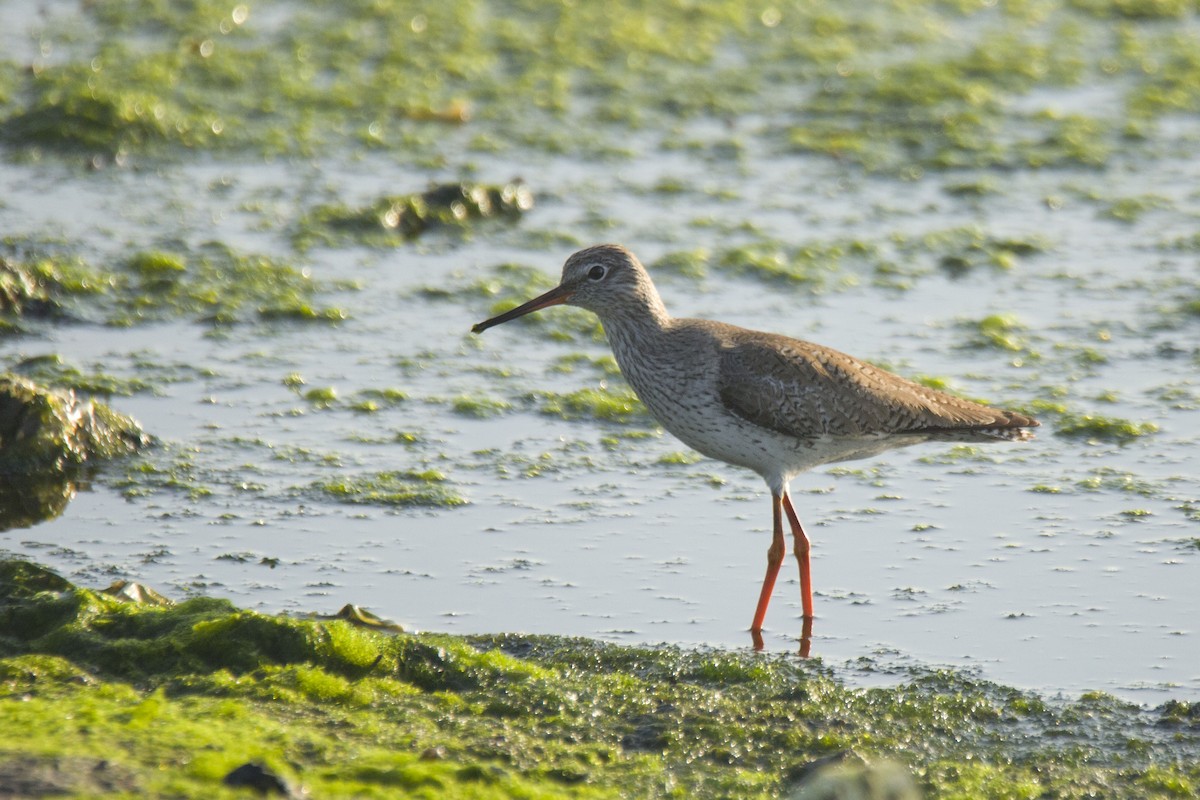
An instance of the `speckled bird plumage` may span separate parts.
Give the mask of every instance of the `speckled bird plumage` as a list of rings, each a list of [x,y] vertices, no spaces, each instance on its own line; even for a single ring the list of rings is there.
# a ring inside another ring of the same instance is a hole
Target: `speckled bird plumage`
[[[1038,421],[1020,413],[992,408],[925,387],[830,348],[776,334],[755,331],[715,321],[671,318],[646,270],[631,252],[618,245],[600,245],[576,252],[564,263],[560,286],[518,308],[475,326],[476,332],[550,305],[567,303],[598,314],[622,374],[655,418],[685,444],[708,456],[754,470],[765,479],[775,500],[775,542],[769,555],[768,573],[753,630],[760,625],[782,552],[780,502],[787,511],[797,540],[797,557],[801,559],[802,585],[806,579],[808,542],[788,498],[788,482],[801,472],[826,463],[867,457],[895,448],[930,441],[1028,440]],[[811,618],[811,599],[806,598],[806,618]]]
[[[702,454],[757,471],[776,492],[797,474],[822,464],[869,456],[894,448],[932,440],[971,441],[1030,438],[1026,427],[1038,424],[1025,415],[994,409],[917,384],[832,349],[780,335],[754,331],[714,321],[670,317],[645,269],[631,252],[616,245],[603,245],[576,252],[564,265],[562,285],[580,285],[570,302],[598,314],[623,375],[654,417],[671,433]],[[597,264],[606,270],[603,288],[587,279],[588,272]]]

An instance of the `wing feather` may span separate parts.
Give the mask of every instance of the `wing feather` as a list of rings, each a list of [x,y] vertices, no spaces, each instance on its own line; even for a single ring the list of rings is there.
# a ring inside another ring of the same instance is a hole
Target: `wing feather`
[[[1018,413],[992,408],[923,386],[829,348],[781,336],[759,335],[728,343],[721,353],[719,385],[720,398],[729,410],[754,424],[798,438],[815,438],[821,436],[852,437],[883,433],[941,434],[950,435],[974,432],[989,438],[1028,438],[1022,428],[1038,426],[1036,420]]]

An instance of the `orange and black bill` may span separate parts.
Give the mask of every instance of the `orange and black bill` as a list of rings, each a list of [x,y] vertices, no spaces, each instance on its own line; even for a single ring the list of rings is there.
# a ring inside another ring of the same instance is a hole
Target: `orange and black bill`
[[[478,334],[489,328],[541,309],[555,305],[562,304],[570,300],[573,291],[561,285],[509,311],[477,324],[472,327],[472,332]]]

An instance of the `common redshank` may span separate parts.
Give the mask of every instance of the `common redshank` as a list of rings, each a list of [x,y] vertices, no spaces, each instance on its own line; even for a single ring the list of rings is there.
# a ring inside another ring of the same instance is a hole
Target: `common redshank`
[[[993,408],[925,387],[837,351],[813,343],[707,320],[673,318],[667,311],[647,271],[632,252],[618,245],[606,244],[575,252],[564,264],[560,285],[516,308],[473,326],[475,333],[553,305],[569,304],[593,311],[600,319],[621,372],[644,404],[663,427],[692,448],[709,457],[751,469],[763,477],[772,494],[773,538],[767,554],[767,568],[750,630],[760,647],[762,625],[785,551],[784,514],[794,537],[806,637],[810,635],[813,612],[809,541],[788,494],[790,479],[819,465],[873,456],[891,449],[930,441],[955,442],[1021,441],[1030,439],[1038,421],[1021,413]]]

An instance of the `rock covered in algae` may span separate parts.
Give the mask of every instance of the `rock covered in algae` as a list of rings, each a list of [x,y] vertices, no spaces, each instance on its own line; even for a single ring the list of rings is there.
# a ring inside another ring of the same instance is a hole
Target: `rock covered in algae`
[[[27,527],[58,516],[74,496],[81,468],[97,461],[136,452],[151,441],[136,421],[96,401],[79,397],[73,390],[51,389],[12,373],[0,373],[0,530]]]
[[[26,314],[41,315],[49,313],[56,307],[43,276],[39,276],[34,270],[0,257],[0,314],[21,316]]]
[[[135,420],[111,409],[103,403],[77,396],[74,391],[48,388],[12,373],[0,373],[0,475],[28,477],[50,473],[61,473],[82,465],[135,452],[149,444],[150,439]]]
[[[392,245],[395,239],[414,239],[434,227],[462,227],[475,220],[494,218],[518,218],[534,206],[534,195],[524,181],[516,179],[503,185],[488,185],[463,182],[431,185],[425,192],[395,196],[383,196],[366,206],[354,207],[339,204],[318,206],[308,213],[299,225],[298,242],[303,245],[319,242],[330,244],[347,240],[365,244]]]

